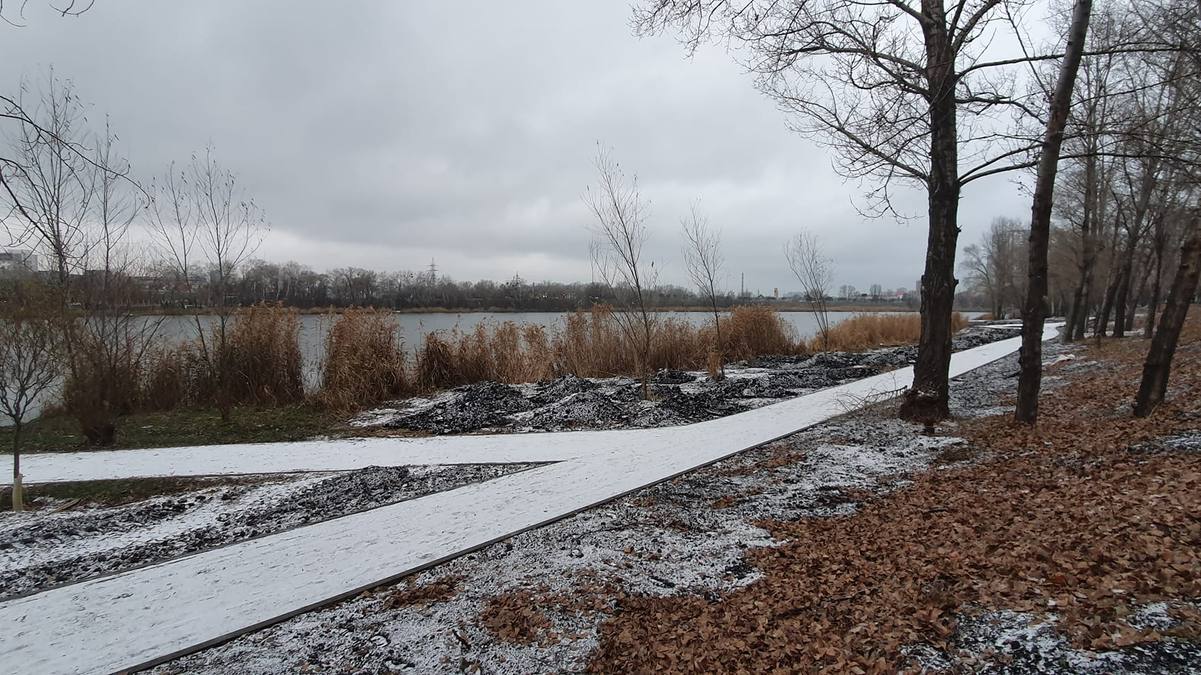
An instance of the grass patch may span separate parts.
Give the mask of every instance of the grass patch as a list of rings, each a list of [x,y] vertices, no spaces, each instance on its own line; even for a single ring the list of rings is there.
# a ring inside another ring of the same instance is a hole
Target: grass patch
[[[339,414],[300,404],[274,407],[253,407],[235,408],[230,424],[222,423],[219,411],[214,408],[188,408],[162,412],[135,413],[121,418],[114,445],[103,449],[119,449],[305,440],[317,435],[339,434],[346,429]],[[64,415],[55,415],[39,419],[27,425],[22,434],[22,453],[78,451],[85,448],[85,440],[75,419]],[[12,429],[0,427],[0,452],[11,453]]]
[[[24,493],[28,508],[36,509],[38,501],[47,499],[58,500],[78,499],[87,504],[97,504],[103,506],[119,506],[161,496],[185,493],[219,485],[260,483],[278,478],[275,476],[250,477],[219,476],[215,477],[165,477],[65,482],[41,484],[28,484],[24,486]],[[0,487],[0,511],[11,511],[11,487]]]

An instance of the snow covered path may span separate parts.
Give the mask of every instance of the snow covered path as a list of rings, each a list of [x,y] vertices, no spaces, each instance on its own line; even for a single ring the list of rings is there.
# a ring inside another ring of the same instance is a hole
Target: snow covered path
[[[21,468],[26,483],[40,483],[170,476],[205,476],[320,471],[348,471],[373,466],[522,463],[536,463],[566,460],[613,445],[605,442],[608,435],[624,431],[581,431],[550,434],[451,436],[412,438],[353,438],[330,440],[61,453],[40,453],[22,457]],[[11,484],[11,456],[6,455],[4,473],[0,485]]]
[[[277,621],[399,577],[794,432],[861,406],[865,398],[900,390],[912,380],[910,367],[750,411],[688,426],[646,430],[482,437],[521,461],[530,461],[529,448],[571,459],[535,469],[102,578],[69,585],[0,604],[0,657],[18,670],[41,673],[109,672],[154,663]],[[951,365],[953,377],[1017,350],[1019,337],[954,354]],[[449,452],[461,438],[422,439]],[[1055,336],[1057,326],[1048,326],[1044,339]]]

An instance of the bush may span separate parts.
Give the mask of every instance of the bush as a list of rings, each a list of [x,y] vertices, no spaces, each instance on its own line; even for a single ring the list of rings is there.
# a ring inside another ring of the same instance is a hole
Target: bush
[[[920,337],[921,325],[921,316],[915,312],[904,314],[859,314],[834,325],[830,328],[829,345],[830,350],[851,351],[859,351],[884,346],[891,346],[917,343]],[[952,314],[952,332],[957,331],[967,326],[968,322],[959,312]],[[810,341],[810,347],[815,349],[820,342],[815,339]]]
[[[302,357],[299,345],[299,320],[297,310],[263,304],[237,311],[226,341],[226,355],[217,354],[217,366],[224,364],[228,369],[231,402],[235,404],[275,405],[300,402],[304,398]]]
[[[727,318],[723,320],[721,333],[723,354],[727,360],[747,360],[758,356],[800,354],[806,353],[804,342],[798,340],[795,329],[773,308],[758,306],[739,306],[732,309]]]
[[[136,330],[131,319],[123,316],[98,316],[65,325],[64,331],[69,334],[69,348],[66,355],[69,362],[62,388],[63,409],[78,421],[80,430],[90,445],[110,446],[116,439],[117,419],[137,409],[141,398],[139,390],[143,365],[141,357],[146,348],[145,335]]]
[[[326,351],[321,384],[315,398],[318,403],[329,409],[346,410],[406,395],[410,390],[403,348],[398,335],[398,327],[390,313],[368,309],[352,309],[341,314],[332,326],[326,341]]]

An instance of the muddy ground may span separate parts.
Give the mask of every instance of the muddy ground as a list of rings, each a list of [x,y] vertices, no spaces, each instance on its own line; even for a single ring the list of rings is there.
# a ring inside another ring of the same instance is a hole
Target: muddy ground
[[[271,475],[252,482],[221,483],[216,477],[212,487],[111,507],[82,506],[56,513],[49,509],[0,516],[0,600],[45,590],[53,586],[101,576],[192,553],[487,480],[530,468],[533,464],[373,467],[351,472]]]
[[[826,517],[853,512],[861,501],[905,485],[913,472],[940,470],[986,459],[954,434],[959,422],[946,423],[933,438],[895,419],[889,404],[843,417],[551,525],[512,538],[408,579],[158,667],[158,673],[419,672],[577,672],[587,668],[603,618],[621,612],[624,597],[690,595],[718,601],[722,595],[756,580],[760,574],[742,555],[750,548],[778,545],[757,523],[769,520]],[[1009,612],[972,612],[960,618],[963,628],[952,651],[936,652],[917,644],[911,648],[912,666],[918,669],[1014,673],[1069,672],[1190,672],[1201,662],[1201,649],[1194,643],[1171,639],[1105,652],[1076,651],[1056,632],[1054,613],[1032,616]],[[1001,412],[1014,387],[1015,355],[959,378],[953,387],[952,411],[959,420]],[[1061,362],[1045,381],[1049,391],[1061,385],[1063,373],[1104,367],[1088,360],[1072,358],[1062,345],[1047,345],[1047,360]],[[1175,619],[1160,602],[1141,609],[1166,632]],[[1164,440],[1178,448],[1196,442],[1195,435]],[[1138,451],[1161,452],[1162,444],[1151,443]]]
[[[726,366],[727,379],[714,383],[701,371],[661,370],[652,377],[652,401],[642,400],[640,383],[632,378],[587,379],[570,376],[536,384],[512,385],[489,382],[459,387],[430,398],[414,398],[396,402],[359,414],[350,424],[363,428],[372,427],[435,434],[556,431],[585,429],[646,428],[686,424],[725,416],[909,365],[916,359],[916,346],[877,349],[860,353],[846,352],[823,353],[805,356],[767,357]],[[956,351],[1019,335],[1021,329],[976,325],[956,334],[953,345]]]

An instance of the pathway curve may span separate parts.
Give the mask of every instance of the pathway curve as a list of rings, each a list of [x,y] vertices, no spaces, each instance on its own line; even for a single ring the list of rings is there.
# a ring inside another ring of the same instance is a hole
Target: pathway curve
[[[414,447],[438,451],[439,462],[455,455],[457,446],[467,455],[491,446],[509,461],[530,461],[531,453],[568,459],[528,471],[88,581],[76,583],[0,603],[0,659],[22,673],[103,673],[149,665],[216,643],[376,586],[789,434],[861,406],[866,398],[897,392],[911,382],[912,369],[904,368],[750,411],[687,426],[644,430],[387,440],[397,445],[395,463],[412,463]],[[950,365],[953,377],[1016,351],[1021,338],[1012,338],[955,354]],[[359,460],[377,464],[391,456],[385,443],[350,445],[347,461],[336,468],[353,468]],[[161,452],[135,470],[156,472],[192,465],[176,453]],[[333,440],[313,455],[327,458],[346,443]],[[274,466],[311,466],[309,457],[293,464],[268,452]],[[1055,336],[1057,326],[1048,326],[1044,339]]]

